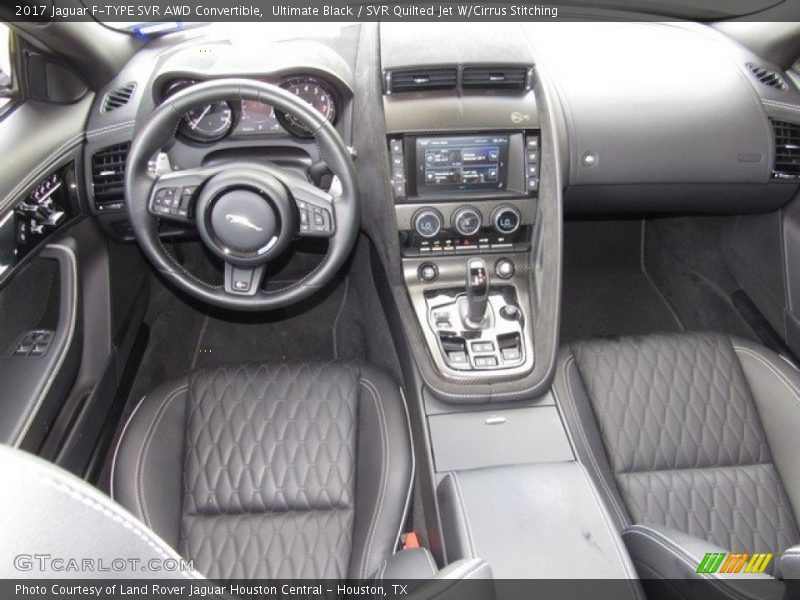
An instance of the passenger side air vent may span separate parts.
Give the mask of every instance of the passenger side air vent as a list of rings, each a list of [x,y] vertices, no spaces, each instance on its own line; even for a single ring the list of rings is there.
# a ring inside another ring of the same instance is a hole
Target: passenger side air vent
[[[105,212],[119,210],[124,207],[124,186],[125,166],[130,146],[130,142],[108,147],[95,153],[92,158],[92,174],[94,201],[95,206],[98,212]]]
[[[524,90],[528,84],[528,71],[527,67],[479,66],[464,67],[462,74],[462,87],[472,89],[515,89]]]
[[[107,93],[103,101],[101,112],[106,113],[111,112],[128,104],[135,92],[137,86],[135,82],[130,82]]]
[[[386,89],[388,93],[396,93],[418,91],[425,91],[454,89],[457,84],[457,70],[454,66],[445,68],[428,68],[401,70],[392,71],[387,73]]]
[[[776,154],[773,172],[773,177],[780,179],[795,179],[800,178],[800,124],[797,124],[771,119],[771,122],[774,129]]]
[[[783,77],[774,71],[748,62],[747,66],[759,82],[767,86],[782,90],[787,90],[788,87]]]

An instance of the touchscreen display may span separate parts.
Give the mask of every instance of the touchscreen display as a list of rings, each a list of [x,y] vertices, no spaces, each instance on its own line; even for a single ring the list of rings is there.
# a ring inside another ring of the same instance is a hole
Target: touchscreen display
[[[416,138],[415,151],[417,195],[455,192],[506,190],[506,183],[509,135],[487,134],[489,135],[420,137]]]

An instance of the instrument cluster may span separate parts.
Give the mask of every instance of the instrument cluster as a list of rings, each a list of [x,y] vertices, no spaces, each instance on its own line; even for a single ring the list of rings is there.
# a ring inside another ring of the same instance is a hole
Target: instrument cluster
[[[299,138],[311,138],[311,132],[295,117],[268,104],[250,100],[241,101],[219,101],[212,104],[196,106],[185,115],[178,127],[178,134],[185,139],[198,143],[212,143],[228,137],[244,137],[257,135],[290,134]],[[303,99],[334,125],[339,111],[339,97],[333,86],[321,78],[314,76],[297,76],[284,79],[277,85]],[[169,82],[165,87],[162,96],[166,98],[200,81],[182,79]]]

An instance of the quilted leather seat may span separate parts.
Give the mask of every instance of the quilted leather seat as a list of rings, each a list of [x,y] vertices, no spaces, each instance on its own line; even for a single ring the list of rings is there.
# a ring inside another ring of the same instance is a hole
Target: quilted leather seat
[[[362,578],[374,575],[395,548],[410,493],[412,466],[409,427],[403,400],[397,385],[384,373],[370,366],[337,362],[298,362],[236,365],[198,371],[158,387],[141,401],[124,429],[114,462],[112,495],[185,557],[194,560],[194,568],[208,578]]]
[[[701,577],[695,572],[706,552],[774,553],[765,573],[781,575],[781,554],[785,553],[787,570],[800,538],[800,371],[779,356],[752,343],[717,334],[676,334],[576,342],[563,350],[555,388],[580,457],[597,479],[598,488],[604,491],[639,573],[642,577],[669,578]]]

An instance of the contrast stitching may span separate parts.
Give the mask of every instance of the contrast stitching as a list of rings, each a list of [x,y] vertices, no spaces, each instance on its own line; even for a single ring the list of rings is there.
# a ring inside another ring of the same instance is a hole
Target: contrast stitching
[[[453,471],[450,474],[454,483],[454,485],[458,502],[463,515],[464,524],[467,535],[471,557],[476,557],[477,554],[471,529],[470,522],[466,509],[464,501],[461,487],[457,472]]]
[[[623,527],[628,525],[629,521],[611,490],[595,458],[590,444],[584,430],[582,422],[575,403],[571,382],[568,376],[569,371],[576,365],[574,355],[570,355],[565,366],[563,376],[564,382],[567,389],[567,397],[570,403],[570,407],[574,414],[578,432],[584,444],[588,457],[599,480],[610,500],[612,505],[620,519]]]
[[[430,553],[427,549],[423,548],[422,547],[422,551],[426,558],[431,569],[431,572],[434,576],[438,572],[438,568],[434,562]],[[784,553],[784,556],[788,555],[788,553]]]
[[[774,100],[768,99],[762,99],[762,104],[791,111],[800,112],[800,105],[796,105]]]
[[[658,532],[644,525],[637,524],[625,531],[623,535],[628,534],[640,534],[652,540],[667,550],[687,566],[694,570],[695,568],[695,563],[699,563],[699,559],[690,554],[686,549],[678,545]]]
[[[144,459],[152,439],[155,429],[160,421],[166,408],[180,393],[188,388],[188,383],[184,383],[177,387],[165,397],[158,409],[145,434],[144,442],[137,458],[136,477],[134,481],[134,491],[137,502],[145,522],[148,526],[152,527],[152,522],[147,511],[145,499],[142,493],[142,487],[141,483],[144,473]]]
[[[263,292],[268,296],[273,295],[292,289],[301,285],[327,264],[331,253],[327,253],[325,257],[313,270],[297,281],[291,284],[275,290],[271,290]]]
[[[106,134],[116,130],[120,130],[132,127],[135,125],[135,120],[130,120],[132,121],[122,122],[88,131],[87,130],[86,137],[99,137]]]
[[[197,283],[210,289],[215,290],[222,288],[224,286],[218,285],[212,285],[204,281],[193,274],[181,264],[167,251],[162,242],[160,237],[156,234],[156,239],[163,253],[169,260],[176,267],[185,275]],[[173,270],[166,271],[161,268],[161,272],[169,276],[178,277],[178,273]]]
[[[110,478],[110,496],[115,499],[114,488],[114,483],[115,471],[118,455],[129,426],[132,421],[134,416],[143,404],[146,397],[146,395],[142,397],[133,410],[126,421],[118,440],[112,460],[112,464]]]
[[[796,399],[800,400],[800,392],[785,375],[769,362],[767,357],[760,354],[757,351],[739,346],[734,346],[735,350],[748,355],[760,362],[772,372],[788,387],[795,397]]]
[[[463,579],[470,578],[472,575],[483,567],[486,563],[481,559],[474,559],[465,565],[453,571],[447,575],[447,579]]]
[[[138,523],[119,512],[115,512],[112,507],[105,506],[100,502],[88,496],[65,481],[61,481],[51,476],[40,476],[38,480],[60,492],[65,493],[79,500],[85,505],[116,523],[122,525],[125,529],[130,531],[146,544],[160,556],[166,558],[173,558],[172,549],[165,550],[163,541],[150,534],[146,529],[141,529]],[[199,574],[181,569],[181,574],[188,579],[200,579]]]
[[[358,380],[370,393],[376,406],[376,410],[380,423],[381,445],[381,454],[382,458],[381,469],[381,487],[376,508],[373,512],[370,526],[367,535],[367,549],[362,558],[362,577],[366,578],[372,551],[372,547],[379,517],[382,511],[388,480],[387,468],[389,463],[390,452],[385,417],[377,389],[372,382],[363,377]]]
[[[405,415],[409,441],[409,447],[411,462],[411,467],[407,489],[406,498],[403,510],[401,516],[395,543],[395,548],[399,543],[400,537],[402,534],[403,525],[409,510],[416,470],[416,463],[413,439],[413,435],[408,407],[405,395],[401,386],[399,390],[403,405]]]
[[[616,552],[629,579],[634,579],[636,576],[632,569],[630,564],[620,547],[618,533],[615,527],[613,527],[605,505],[600,498],[592,480],[589,475],[584,465],[578,461],[577,464],[590,488],[592,496],[600,510],[603,520],[606,525],[611,536],[611,542]]]
[[[631,534],[639,534],[651,540],[663,548],[689,568],[691,572],[695,572],[696,564],[699,564],[700,560],[692,555],[684,548],[658,532],[644,525],[636,525],[635,528],[628,529],[626,533]],[[719,589],[729,597],[737,599],[742,597],[726,587],[726,579],[717,575],[699,574],[703,579],[713,579],[722,583]],[[742,592],[745,597],[754,598],[753,596]],[[688,557],[694,562],[689,562],[686,557]]]

